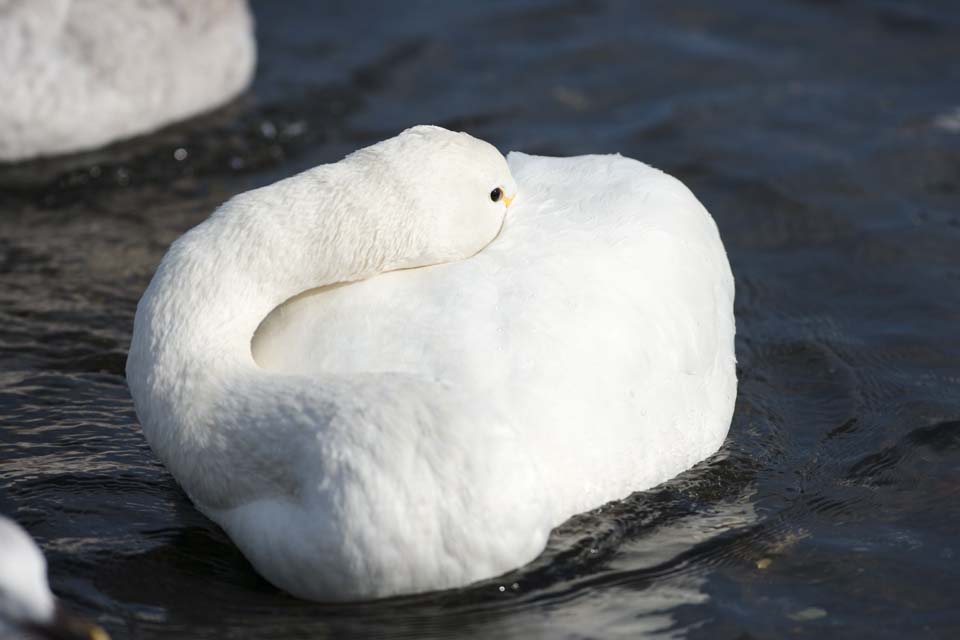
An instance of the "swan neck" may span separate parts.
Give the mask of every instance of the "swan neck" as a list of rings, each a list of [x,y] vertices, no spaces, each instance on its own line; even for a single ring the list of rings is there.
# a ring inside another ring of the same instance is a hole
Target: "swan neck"
[[[269,313],[289,299],[309,289],[368,278],[382,272],[417,265],[422,259],[415,231],[402,224],[402,212],[411,208],[411,196],[396,185],[382,184],[376,191],[351,190],[348,185],[356,182],[356,175],[339,175],[351,167],[328,164],[292,178],[236,197],[175,243],[162,262],[144,298],[156,348],[174,347],[175,356],[204,367],[253,364],[250,344],[255,331]]]

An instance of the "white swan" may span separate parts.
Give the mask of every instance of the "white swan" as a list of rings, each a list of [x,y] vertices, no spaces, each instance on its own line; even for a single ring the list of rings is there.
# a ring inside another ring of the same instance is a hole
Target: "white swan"
[[[0,637],[6,638],[22,632],[34,637],[68,640],[109,640],[109,636],[99,627],[81,619],[68,615],[58,605],[48,585],[46,561],[41,551],[25,531],[11,519],[0,516]]]
[[[127,369],[129,384],[147,440],[202,511],[221,525],[266,579],[297,596],[325,600],[361,599],[459,586],[521,566],[542,552],[550,530],[571,515],[662,482],[716,451],[727,433],[736,392],[732,275],[716,227],[706,210],[680,182],[637,161],[617,156],[542,158],[513,153],[508,161],[484,141],[435,127],[415,127],[394,138],[264,188],[237,196],[171,246],[139,304]]]
[[[224,104],[241,92],[251,82],[256,54],[251,18],[245,0],[172,0],[157,2],[150,0],[2,0],[0,10],[0,162],[88,149],[152,130]]]

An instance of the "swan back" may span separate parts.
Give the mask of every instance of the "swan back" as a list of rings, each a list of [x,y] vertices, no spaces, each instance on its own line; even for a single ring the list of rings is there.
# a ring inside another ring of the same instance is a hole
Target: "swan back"
[[[511,153],[509,165],[521,189],[497,240],[471,260],[394,273],[350,285],[302,295],[273,312],[260,327],[252,344],[255,360],[266,369],[298,374],[347,376],[400,373],[472,390],[492,408],[510,415],[558,502],[555,525],[565,517],[662,482],[717,450],[727,432],[736,392],[732,276],[714,221],[687,188],[673,178],[634,160],[615,156],[544,158]]]
[[[4,0],[0,9],[0,162],[87,149],[152,130],[224,104],[241,92],[252,79],[256,56],[253,23],[245,0],[169,0],[161,3],[148,0]]]

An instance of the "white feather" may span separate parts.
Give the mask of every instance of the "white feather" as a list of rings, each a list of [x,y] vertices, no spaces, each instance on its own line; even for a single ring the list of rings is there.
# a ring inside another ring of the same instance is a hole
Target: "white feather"
[[[224,104],[242,91],[252,78],[256,54],[252,21],[245,0],[167,0],[161,3],[148,0],[1,0],[0,5],[0,162],[93,148],[123,138],[147,132]]]
[[[10,519],[0,516],[0,632],[9,631],[20,625],[49,625],[54,619],[55,599],[48,585],[46,560],[38,547],[25,531]]]
[[[512,153],[508,165],[490,145],[442,129],[418,127],[384,143],[231,201],[172,247],[140,303],[126,373],[148,441],[201,510],[221,525],[266,579],[298,596],[327,600],[358,599],[460,586],[521,566],[541,553],[551,529],[572,515],[662,482],[715,452],[728,432],[736,392],[732,275],[715,225],[706,210],[680,182],[635,160],[614,156],[544,158]],[[492,184],[518,196],[508,212],[486,198]]]

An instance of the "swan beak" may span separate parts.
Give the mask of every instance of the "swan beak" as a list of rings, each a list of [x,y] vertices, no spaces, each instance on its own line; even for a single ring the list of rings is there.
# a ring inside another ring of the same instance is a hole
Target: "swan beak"
[[[515,195],[511,197],[504,196],[503,198],[506,208],[509,208],[511,204],[515,197]]]
[[[47,624],[35,625],[30,629],[39,637],[51,640],[110,640],[110,637],[104,629],[88,621],[65,612],[65,610],[58,606],[53,621]]]

